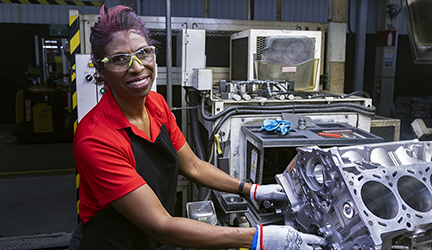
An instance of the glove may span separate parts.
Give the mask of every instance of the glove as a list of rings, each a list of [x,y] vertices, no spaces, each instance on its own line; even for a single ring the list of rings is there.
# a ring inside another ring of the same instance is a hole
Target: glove
[[[282,135],[285,135],[291,128],[291,122],[282,120],[279,120],[265,119],[262,126],[260,130],[274,131],[274,133],[281,132]]]
[[[323,246],[327,244],[325,239],[321,237],[315,235],[302,233],[289,226],[267,226],[263,227],[261,224],[256,226],[257,230],[254,237],[251,250],[311,250],[315,249],[310,245],[318,245]]]
[[[272,200],[276,200],[287,201],[288,199],[281,185],[277,184],[261,185],[257,184],[253,184],[250,191],[250,197],[252,200],[259,201]]]

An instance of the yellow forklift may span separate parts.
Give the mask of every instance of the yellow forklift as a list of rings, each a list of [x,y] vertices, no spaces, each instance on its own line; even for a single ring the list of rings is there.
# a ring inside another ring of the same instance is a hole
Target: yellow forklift
[[[69,53],[68,48],[68,42],[65,38],[55,39],[42,39],[42,67],[29,67],[22,78],[28,82],[27,86],[16,94],[16,108],[15,112],[17,129],[15,135],[18,139],[20,143],[36,143],[71,142],[73,137],[73,122],[70,105],[70,77],[68,72],[70,67]]]

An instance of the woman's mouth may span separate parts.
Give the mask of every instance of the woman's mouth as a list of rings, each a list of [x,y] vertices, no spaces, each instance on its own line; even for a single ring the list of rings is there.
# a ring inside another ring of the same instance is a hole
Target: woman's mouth
[[[148,77],[141,79],[137,81],[129,82],[128,81],[127,85],[134,88],[140,88],[145,86],[148,85],[149,81],[149,77]]]

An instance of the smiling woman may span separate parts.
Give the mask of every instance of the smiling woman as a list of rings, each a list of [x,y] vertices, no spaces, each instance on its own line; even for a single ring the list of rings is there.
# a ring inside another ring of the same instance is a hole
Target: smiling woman
[[[150,92],[155,76],[155,62],[153,53],[148,54],[144,53],[138,54],[146,49],[150,47],[146,39],[138,32],[134,29],[126,31],[119,31],[113,34],[111,42],[105,46],[104,59],[98,59],[97,70],[102,80],[110,87],[115,98],[125,113],[135,109],[130,106],[129,98],[142,98],[147,96]],[[144,103],[144,99],[140,99],[139,102]],[[141,57],[142,61],[138,59],[137,55]],[[132,114],[125,114],[128,116],[135,116]],[[144,108],[143,104],[141,107]]]
[[[82,118],[76,129],[73,146],[77,169],[80,177],[79,196],[79,215],[83,223],[75,231],[71,241],[70,249],[174,249],[174,247],[211,248],[235,248],[255,246],[255,250],[268,249],[282,249],[286,243],[272,236],[276,234],[294,239],[288,244],[296,244],[299,249],[311,249],[308,244],[324,244],[324,239],[312,235],[305,237],[290,227],[275,227],[240,228],[215,226],[187,218],[173,217],[177,190],[177,181],[179,173],[198,184],[224,192],[236,193],[259,200],[280,199],[286,200],[286,196],[280,185],[252,185],[231,176],[210,164],[199,159],[190,148],[164,98],[159,94],[150,90],[155,79],[154,43],[150,38],[142,20],[129,7],[119,6],[108,9],[103,5],[98,21],[93,27],[90,38],[92,46],[92,60],[96,68],[96,81],[106,86],[106,92],[96,106]]]

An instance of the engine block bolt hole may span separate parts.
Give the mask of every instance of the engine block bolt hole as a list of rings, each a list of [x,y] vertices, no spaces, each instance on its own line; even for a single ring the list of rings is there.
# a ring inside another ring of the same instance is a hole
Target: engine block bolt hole
[[[355,213],[355,211],[352,203],[348,201],[344,203],[343,208],[343,213],[345,217],[350,219],[354,217]]]

